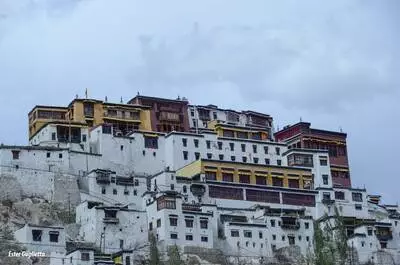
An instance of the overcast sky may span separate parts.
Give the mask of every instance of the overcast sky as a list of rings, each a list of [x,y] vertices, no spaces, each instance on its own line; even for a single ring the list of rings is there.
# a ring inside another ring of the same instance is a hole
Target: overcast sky
[[[194,104],[215,104],[225,108],[250,109],[271,114],[279,128],[302,120],[311,122],[313,127],[337,131],[341,128],[348,133],[348,147],[353,185],[367,188],[370,193],[383,195],[386,204],[400,202],[399,190],[400,174],[397,165],[400,129],[400,58],[399,23],[400,1],[390,0],[273,1],[263,0],[167,0],[0,0],[0,142],[7,144],[27,144],[27,114],[34,105],[67,105],[77,94],[83,97],[86,86],[90,97],[118,102],[122,96],[124,103],[137,94],[173,98],[185,96]]]

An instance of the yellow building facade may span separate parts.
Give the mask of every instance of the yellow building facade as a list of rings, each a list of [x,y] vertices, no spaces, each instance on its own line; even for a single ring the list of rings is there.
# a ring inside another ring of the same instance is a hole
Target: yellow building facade
[[[223,137],[228,137],[242,139],[265,140],[269,139],[269,135],[267,130],[258,129],[254,129],[247,127],[243,127],[230,125],[223,123],[220,122],[216,120],[212,120],[214,121],[210,121],[207,125],[208,129],[212,129],[216,132],[218,136]]]
[[[203,174],[209,179],[223,182],[223,181],[246,184],[272,186],[276,186],[288,188],[307,189],[312,189],[313,185],[313,176],[310,169],[274,166],[249,164],[237,162],[225,162],[214,160],[202,160],[198,160],[178,170],[176,174],[181,177],[191,178],[195,176]]]
[[[75,99],[66,107],[42,106],[36,106],[28,113],[29,123],[29,138],[33,137],[37,132],[47,124],[51,122],[60,122],[67,123],[69,122],[82,124],[90,128],[91,127],[103,124],[107,124],[111,125],[117,134],[124,135],[134,130],[151,131],[151,126],[150,107],[146,106],[127,104],[123,104],[111,103],[93,99]]]

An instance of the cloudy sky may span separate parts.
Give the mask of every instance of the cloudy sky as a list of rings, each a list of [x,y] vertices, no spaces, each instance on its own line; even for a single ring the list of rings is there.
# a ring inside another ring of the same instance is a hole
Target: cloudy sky
[[[348,133],[348,146],[354,186],[365,187],[372,193],[383,193],[386,204],[400,202],[399,190],[400,174],[397,165],[400,129],[400,54],[399,50],[400,2],[396,0],[336,0],[332,1],[214,0],[189,1],[183,0],[0,0],[0,119],[0,142],[8,144],[27,144],[27,113],[35,104],[66,105],[77,95],[83,96],[86,86],[91,97],[119,102],[121,97],[125,102],[138,93],[171,98],[186,96],[194,104],[212,104],[237,109],[251,109],[272,114],[276,125],[282,127],[302,120],[311,122],[313,127],[332,130],[342,129]]]

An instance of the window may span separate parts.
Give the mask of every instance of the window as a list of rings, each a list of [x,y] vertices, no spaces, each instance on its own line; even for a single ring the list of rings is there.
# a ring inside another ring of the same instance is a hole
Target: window
[[[170,184],[170,190],[174,190],[174,184]]]
[[[102,187],[102,191],[101,192],[102,194],[106,194],[106,188],[104,187]]]
[[[270,164],[270,159],[266,158],[265,159],[265,164],[268,165]]]
[[[82,137],[82,141],[85,142],[87,141],[87,137],[86,134],[83,134]]]
[[[323,183],[324,185],[328,185],[328,175],[322,175],[323,181]]]
[[[285,242],[285,236],[284,235],[281,237],[283,242],[284,240]]]
[[[280,159],[277,159],[277,165],[280,166],[282,165],[280,164],[282,164]]]
[[[122,144],[120,147],[121,152],[122,150],[123,152],[124,147]]]
[[[275,227],[275,220],[270,220],[271,227]]]
[[[129,191],[128,190],[124,190],[124,195],[129,195]]]
[[[187,241],[193,241],[193,235],[186,235],[185,238]]]
[[[59,159],[62,159],[63,155],[62,153],[59,153]]]
[[[303,224],[305,225],[305,229],[309,229],[309,224],[310,223],[306,222]]]
[[[194,110],[191,110],[191,116],[193,117],[195,115]]]
[[[51,136],[52,140],[56,140],[56,133],[53,132]]]
[[[222,180],[226,182],[233,182],[233,174],[231,173],[222,173]]]
[[[218,149],[221,150],[222,150],[223,144],[222,142],[218,142]]]
[[[183,187],[183,193],[187,193],[187,186],[185,184]]]
[[[276,240],[276,235],[273,234],[272,237],[273,240]]]
[[[264,146],[264,154],[268,154],[268,146]]]
[[[362,241],[361,244],[362,247],[366,246],[365,245],[365,241]]]
[[[176,217],[171,217],[169,218],[170,224],[170,226],[177,226],[178,220]]]
[[[207,157],[208,159],[212,159],[212,153],[207,153]]]
[[[208,237],[206,236],[202,236],[201,238],[201,242],[208,242]]]
[[[373,235],[373,231],[372,228],[368,228],[367,233],[368,231],[368,236],[372,236]]]
[[[283,180],[281,178],[273,177],[272,180],[272,185],[274,186],[283,187]]]
[[[134,186],[139,186],[139,181],[140,180],[136,179],[134,181]]]
[[[256,184],[259,185],[266,185],[266,177],[262,176],[257,176],[256,174]]]
[[[58,242],[59,234],[59,232],[57,231],[50,231],[49,234],[49,241],[52,242]]]
[[[198,148],[199,142],[199,140],[197,139],[192,140],[194,141],[194,144],[195,148]]]
[[[280,155],[280,148],[278,147],[275,148],[276,154],[276,155]]]
[[[247,157],[243,156],[242,158],[242,162],[245,163],[247,162]]]
[[[51,154],[50,152],[47,152],[46,157],[49,158],[50,158]]]
[[[89,261],[90,260],[90,256],[89,253],[85,252],[82,252],[81,255],[81,261]]]
[[[217,113],[215,112],[213,112],[213,119],[216,120],[217,120]]]
[[[223,160],[224,159],[224,155],[223,154],[219,154],[219,160]]]
[[[231,161],[235,161],[236,159],[236,157],[235,156],[231,156]]]
[[[185,223],[186,227],[191,228],[193,228],[193,221],[194,223],[193,219],[185,219]]]
[[[259,158],[255,157],[254,156],[253,161],[255,164],[258,164]]]
[[[178,234],[176,233],[171,233],[170,236],[171,239],[178,239]]]
[[[125,265],[131,265],[130,260],[130,256],[126,256],[125,259]]]
[[[362,210],[362,205],[360,204],[355,204],[355,209],[358,210]]]
[[[357,193],[353,192],[352,195],[352,200],[357,202],[361,202],[363,201],[362,197],[362,193]]]
[[[229,143],[230,149],[232,151],[234,151],[234,143]]]
[[[231,237],[239,237],[239,231],[237,230],[231,230]]]
[[[153,224],[151,221],[149,224],[149,231],[152,231],[153,229]]]
[[[182,143],[184,147],[187,147],[187,139],[186,138],[182,138]]]
[[[328,192],[323,192],[323,198],[321,199],[326,200],[328,201],[331,200],[331,194]]]
[[[241,144],[241,148],[242,152],[246,152],[246,145],[245,144]]]
[[[321,158],[320,156],[320,165],[323,166],[327,166],[327,158]]]
[[[252,238],[252,231],[246,230],[244,230],[244,237],[248,238]]]
[[[113,195],[117,195],[117,190],[115,189],[113,189]]]
[[[42,241],[41,236],[42,238],[42,230],[32,230],[32,237],[33,241]]]
[[[260,230],[259,232],[259,238],[262,239],[263,238],[263,234]]]
[[[18,160],[19,158],[20,151],[18,150],[12,150],[13,161],[14,160]]]
[[[158,228],[161,227],[161,219],[157,219],[156,223],[157,221],[157,226]]]
[[[209,139],[208,141],[207,139],[206,144],[207,149],[210,149],[211,147],[211,143]]]
[[[216,180],[216,172],[208,171],[206,171],[205,174],[206,179],[209,180]]]
[[[200,220],[200,228],[203,229],[208,229],[208,220]]]
[[[252,148],[253,146],[253,152],[256,153],[257,153],[257,145],[253,145]]]
[[[340,191],[335,191],[335,199],[342,200],[346,199],[345,198],[345,193]]]
[[[199,152],[195,152],[195,159],[198,160],[200,159],[200,153]]]
[[[300,242],[302,240],[302,236],[299,235],[298,238]]]
[[[306,236],[306,240],[308,243],[310,239],[309,236]]]
[[[240,174],[239,175],[239,182],[242,183],[250,183],[250,175]]]
[[[183,156],[184,160],[188,160],[188,152],[187,151],[183,151]]]

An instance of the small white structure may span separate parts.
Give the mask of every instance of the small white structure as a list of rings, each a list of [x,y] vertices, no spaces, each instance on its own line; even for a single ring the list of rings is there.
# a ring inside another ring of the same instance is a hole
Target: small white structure
[[[32,251],[36,251],[45,252],[47,257],[52,253],[61,254],[66,254],[65,232],[63,227],[53,226],[47,226],[30,224],[26,224],[25,226],[18,230],[14,232],[15,239],[21,243],[27,250]]]
[[[105,253],[114,253],[123,250],[135,249],[141,246],[147,242],[147,215],[145,211],[133,209],[126,206],[104,206],[102,203],[85,201],[76,208],[76,223],[80,224],[80,235],[84,241],[93,243]]]
[[[145,191],[147,191],[147,186],[146,177],[137,175],[123,176],[118,175],[114,172],[109,170],[95,169],[90,172],[87,175],[80,177],[79,181],[82,201],[97,201],[113,205],[117,203],[125,205],[135,205],[137,209],[144,209],[142,196]]]

